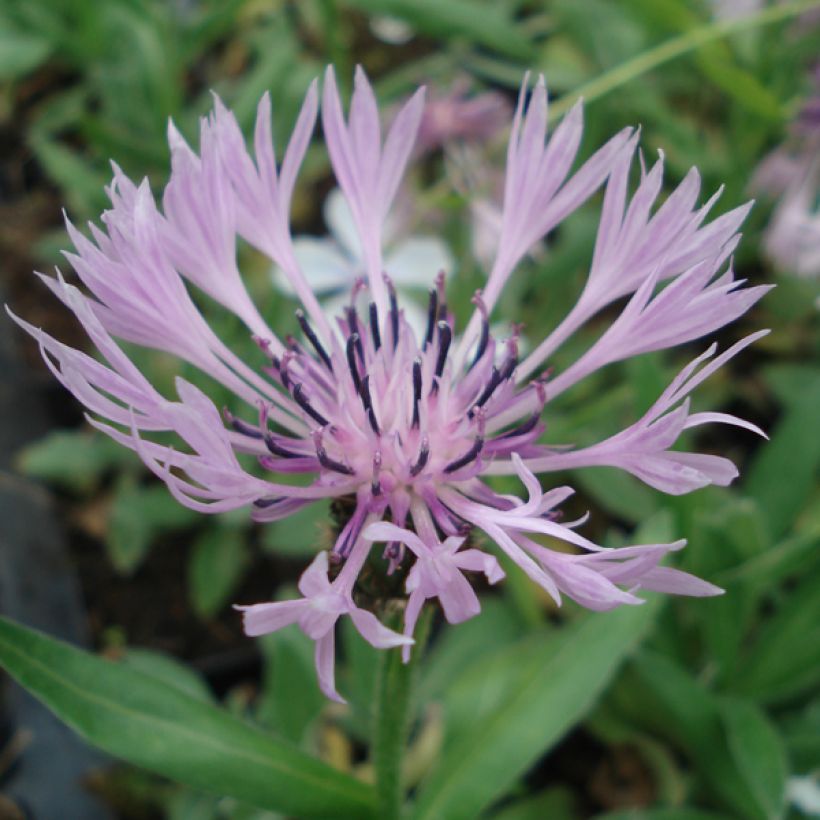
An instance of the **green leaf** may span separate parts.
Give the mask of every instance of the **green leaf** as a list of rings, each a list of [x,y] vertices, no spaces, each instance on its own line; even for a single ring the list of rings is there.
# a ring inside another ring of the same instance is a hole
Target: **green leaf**
[[[750,469],[745,487],[749,495],[756,500],[767,518],[772,537],[779,538],[797,517],[814,486],[820,461],[820,436],[810,434],[817,426],[817,409],[820,405],[820,381],[815,380],[806,384],[798,400],[787,408],[784,416],[775,429],[770,442],[761,448]]]
[[[257,717],[294,743],[301,743],[309,726],[313,722],[327,702],[318,687],[314,658],[315,643],[294,625],[263,637],[260,642],[265,658],[263,690]]]
[[[52,482],[68,490],[83,493],[92,489],[105,471],[112,468],[138,463],[133,453],[106,436],[87,432],[57,431],[24,448],[17,456],[17,465],[21,472],[28,476]]]
[[[762,711],[753,702],[736,699],[723,699],[720,703],[720,716],[725,730],[728,746],[736,765],[748,788],[768,820],[782,816],[785,809],[785,790],[787,774],[785,751],[780,736]]]
[[[262,547],[278,555],[299,557],[314,556],[323,549],[330,548],[326,525],[322,523],[330,521],[329,503],[322,501],[309,505],[290,516],[285,520],[267,524],[262,531]]]
[[[767,618],[754,643],[747,649],[745,662],[740,665],[732,683],[733,691],[770,703],[781,703],[793,699],[814,688],[820,680],[820,596],[816,593],[820,585],[820,569],[815,569],[804,577],[798,586],[790,590],[773,615]]]
[[[8,80],[23,76],[31,72],[41,65],[50,55],[52,48],[48,40],[37,35],[29,34],[9,28],[6,21],[0,18],[0,80]]]
[[[606,467],[598,467],[573,472],[573,481],[609,513],[632,524],[640,522],[653,515],[659,507],[658,495],[632,476],[622,471]]]
[[[216,526],[208,529],[197,538],[187,565],[189,595],[194,609],[200,617],[207,619],[215,615],[225,604],[236,587],[248,562],[248,557],[243,530],[237,527],[227,526]]]
[[[546,820],[573,820],[577,817],[572,792],[562,787],[555,787],[546,790],[537,795],[513,802],[491,816],[491,820]]]
[[[469,0],[390,0],[348,0],[348,4],[368,13],[395,16],[408,22],[420,33],[444,38],[461,37],[477,45],[485,46],[520,61],[526,61],[533,53],[532,45],[519,28],[511,22],[503,12],[503,5],[477,3]]]
[[[309,756],[287,743],[268,735],[217,708],[198,701],[173,686],[168,686],[154,677],[103,659],[0,617],[0,664],[21,684],[89,742],[112,755],[198,789],[238,799],[255,806],[301,817],[372,817],[373,789]]]
[[[136,485],[130,480],[124,480],[118,485],[110,511],[106,547],[110,558],[117,571],[126,575],[135,571],[144,559],[153,540],[159,533],[190,525],[198,519],[197,514],[177,502],[168,492],[164,485],[154,484],[144,486]]]
[[[748,781],[746,772],[737,758],[722,719],[722,702],[698,682],[683,668],[668,658],[643,650],[619,681],[614,696],[620,708],[626,712],[634,723],[668,739],[687,754],[700,776],[719,800],[736,815],[753,820],[769,820],[769,801],[761,801],[760,796]],[[750,704],[739,708],[755,708]]]
[[[175,687],[189,696],[204,703],[215,703],[214,696],[207,684],[197,672],[179,661],[171,655],[153,650],[129,647],[124,653],[123,660],[126,665],[143,674],[149,675],[166,684]]]
[[[552,746],[591,707],[626,655],[635,647],[653,621],[658,599],[638,607],[626,607],[605,615],[592,615],[537,640],[525,639],[523,652],[517,654],[509,648],[479,658],[456,690],[451,693],[453,700],[488,686],[492,694],[483,704],[473,698],[469,704],[478,710],[475,719],[465,725],[456,737],[448,720],[447,746],[441,762],[420,791],[414,819],[446,817],[450,820],[474,818],[493,801],[505,793],[539,756]],[[500,683],[491,680],[500,676]]]
[[[681,808],[639,809],[611,812],[595,815],[594,820],[726,820],[726,815],[708,812],[697,809],[683,807]]]

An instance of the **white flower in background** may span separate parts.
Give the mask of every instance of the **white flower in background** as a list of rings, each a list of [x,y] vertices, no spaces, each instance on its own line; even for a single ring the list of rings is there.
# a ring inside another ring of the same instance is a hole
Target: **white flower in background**
[[[328,194],[323,206],[323,214],[328,233],[327,237],[296,236],[293,243],[295,255],[313,292],[317,294],[326,310],[332,315],[342,312],[345,305],[349,304],[351,289],[357,280],[367,275],[364,254],[350,209],[341,191],[337,187]],[[431,236],[401,236],[405,219],[388,219],[384,229],[386,249],[384,263],[397,290],[411,297],[414,291],[423,299],[419,303],[405,297],[403,308],[408,322],[418,334],[423,334],[427,323],[426,298],[430,285],[430,271],[452,271],[455,266],[453,255],[448,247],[441,239]],[[282,291],[291,295],[295,292],[281,269],[275,268],[274,283]],[[364,305],[369,297],[363,289],[360,293]]]

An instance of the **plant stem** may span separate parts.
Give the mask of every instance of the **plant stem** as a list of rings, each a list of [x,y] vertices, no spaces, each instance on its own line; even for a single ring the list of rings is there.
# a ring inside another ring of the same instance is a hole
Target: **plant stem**
[[[795,2],[769,7],[759,13],[738,18],[715,22],[693,28],[648,50],[604,73],[552,104],[550,108],[549,119],[553,121],[565,114],[580,97],[589,102],[603,96],[661,65],[711,42],[744,30],[772,24],[794,17],[801,13],[820,6],[820,0],[803,0]]]
[[[376,777],[377,813],[378,820],[397,820],[401,815],[404,793],[402,774],[402,764],[410,727],[412,691],[420,656],[423,652],[432,619],[433,608],[429,604],[422,612],[415,630],[415,642],[409,663],[402,663],[400,648],[382,651],[377,676],[374,734],[372,754]],[[387,624],[393,628],[398,627],[398,617],[393,624]]]

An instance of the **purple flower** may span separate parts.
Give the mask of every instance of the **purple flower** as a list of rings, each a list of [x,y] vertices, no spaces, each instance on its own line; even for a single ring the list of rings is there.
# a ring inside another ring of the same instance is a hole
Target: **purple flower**
[[[295,622],[316,642],[316,662],[323,691],[335,698],[333,626],[345,615],[375,647],[408,646],[424,601],[438,599],[449,622],[459,622],[478,613],[480,604],[469,580],[477,572],[494,584],[504,575],[494,557],[469,545],[470,532],[480,530],[558,602],[565,595],[596,611],[641,603],[640,588],[697,596],[718,594],[717,587],[659,563],[684,542],[603,549],[578,532],[583,521],[560,523],[560,506],[573,491],[567,487],[542,487],[535,473],[603,464],[625,470],[664,492],[676,494],[731,481],[737,471],[725,457],[672,450],[683,429],[724,422],[760,431],[732,415],[690,411],[688,395],[699,383],[761,334],[750,335],[714,359],[714,346],[683,369],[642,418],[617,435],[582,449],[540,443],[545,407],[555,396],[611,362],[705,337],[744,313],[768,288],[743,288],[730,263],[748,205],[707,222],[715,197],[698,207],[699,179],[694,169],[659,207],[663,159],[645,172],[631,197],[626,183],[639,140],[630,128],[617,134],[573,172],[582,132],[582,108],[576,105],[547,141],[547,94],[542,78],[529,95],[525,78],[512,128],[495,258],[464,334],[459,337],[446,299],[445,274],[431,270],[426,327],[415,333],[397,299],[383,245],[385,221],[413,149],[423,111],[423,89],[401,108],[384,136],[372,87],[359,69],[347,118],[329,68],[321,97],[325,143],[355,227],[364,275],[340,317],[326,317],[300,265],[289,227],[290,196],[318,115],[318,90],[311,85],[280,166],[274,157],[268,96],[259,103],[253,154],[247,150],[234,117],[217,99],[212,115],[202,121],[198,156],[171,127],[172,172],[159,209],[146,181],[135,185],[115,167],[108,209],[89,239],[68,223],[76,252],[65,254],[85,290],[58,278],[43,280],[79,319],[102,356],[99,362],[14,317],[38,342],[53,374],[90,410],[90,423],[136,452],[183,505],[211,514],[246,506],[259,523],[281,519],[321,498],[349,498],[355,503],[330,553],[320,553],[299,581],[302,599],[244,607],[246,631],[255,636]],[[575,308],[522,362],[517,327],[503,340],[489,331],[491,314],[516,265],[543,237],[605,184],[606,188],[589,278]],[[300,339],[278,336],[253,305],[236,264],[237,237],[249,242],[282,271],[299,302]],[[237,401],[221,415],[203,391],[178,378],[176,400],[158,394],[123,352],[114,337],[173,353],[231,390]],[[408,596],[403,636],[386,629],[368,609],[357,582],[361,571],[402,577]],[[242,361],[207,325],[188,291],[193,285],[240,318],[258,345],[257,361]],[[580,326],[622,296],[627,304],[597,342],[573,365],[548,377],[551,354]],[[483,479],[492,473],[518,476],[528,498],[499,494]],[[534,539],[542,535],[565,542],[575,553],[550,549]],[[152,436],[174,432],[184,446],[173,450]],[[370,292],[365,309],[356,308],[363,286]]]
[[[813,89],[790,126],[789,139],[766,156],[754,173],[751,188],[777,201],[764,235],[763,246],[767,256],[779,270],[808,278],[820,277],[820,207],[817,202],[820,191],[820,63],[812,72]],[[820,308],[820,296],[817,303]]]

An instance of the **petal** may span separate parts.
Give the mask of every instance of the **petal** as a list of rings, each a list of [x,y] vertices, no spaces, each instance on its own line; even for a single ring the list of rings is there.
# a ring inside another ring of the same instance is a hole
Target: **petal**
[[[350,609],[349,614],[356,628],[363,637],[376,648],[386,649],[398,646],[413,645],[413,639],[390,630],[379,621],[374,614],[354,606]]]
[[[250,636],[258,636],[276,631],[296,622],[304,610],[306,604],[304,600],[288,601],[257,604],[248,606],[236,606],[235,608],[243,612],[243,625],[245,633]]]
[[[440,590],[438,597],[443,609],[447,621],[452,624],[460,623],[478,614],[481,608],[477,595],[467,580],[462,574],[457,572],[444,589]]]
[[[302,574],[298,583],[298,590],[306,597],[312,597],[327,592],[330,588],[330,583],[328,579],[328,571],[329,561],[327,551],[318,553],[309,566]]]
[[[455,555],[455,564],[462,569],[467,570],[484,573],[489,583],[494,584],[504,578],[505,574],[495,557],[476,549],[468,549]]]
[[[347,703],[336,691],[335,684],[335,636],[332,629],[323,637],[316,641],[315,652],[315,661],[320,689],[328,698],[340,703]]]

